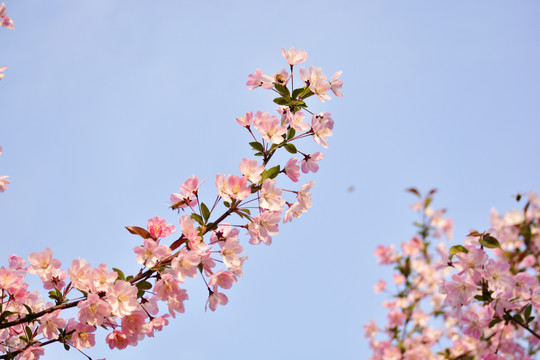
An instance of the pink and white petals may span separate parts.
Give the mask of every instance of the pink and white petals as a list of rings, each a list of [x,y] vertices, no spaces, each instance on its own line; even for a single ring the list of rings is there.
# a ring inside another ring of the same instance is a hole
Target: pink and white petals
[[[14,29],[16,28],[12,19],[7,16],[7,10],[4,2],[0,6],[0,23],[2,27],[9,29]]]
[[[282,55],[287,61],[291,66],[293,66],[306,61],[308,59],[308,55],[306,51],[302,49],[297,50],[295,47],[291,47],[287,52],[283,47],[281,53]]]

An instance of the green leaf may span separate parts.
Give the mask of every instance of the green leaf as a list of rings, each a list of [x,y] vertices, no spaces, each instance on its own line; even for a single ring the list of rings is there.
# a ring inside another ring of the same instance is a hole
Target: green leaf
[[[524,323],[523,319],[520,314],[515,314],[513,317],[516,321],[522,324]]]
[[[29,315],[32,315],[34,313],[32,309],[27,304],[23,304],[23,305],[26,309]]]
[[[267,170],[267,178],[273,179],[274,178],[279,174],[280,170],[280,166],[278,165]]]
[[[256,151],[264,152],[264,148],[263,145],[259,142],[256,141],[248,143],[252,146],[253,150],[258,150]]]
[[[291,99],[295,99],[307,88],[303,87],[305,88],[301,88],[295,89],[292,93]]]
[[[497,324],[503,321],[502,320],[501,318],[496,318],[492,320],[489,324],[489,328],[491,328]]]
[[[289,153],[296,154],[297,152],[297,150],[294,144],[290,143],[288,143],[284,145],[284,147]]]
[[[224,200],[224,204],[228,209],[231,205],[229,202],[225,201]]]
[[[286,139],[288,140],[292,139],[295,135],[296,133],[295,129],[291,127],[292,128],[288,128],[290,129],[288,130]]]
[[[527,319],[531,316],[532,308],[532,304],[529,304],[525,309],[524,314],[524,318]]]
[[[64,349],[67,351],[71,350],[70,349],[70,345],[69,345],[66,343],[62,344],[64,345]]]
[[[315,94],[308,88],[302,95],[301,93],[301,99],[305,99]]]
[[[152,284],[147,281],[142,281],[138,283],[137,282],[136,287],[140,290],[148,290],[152,288]]]
[[[253,155],[255,156],[261,156],[265,155],[261,152],[258,152]]]
[[[115,268],[112,268],[112,270],[118,273],[118,279],[123,281],[125,280],[125,276],[123,272],[119,269]]]
[[[279,105],[285,106],[289,106],[290,101],[283,97],[278,97],[273,100],[273,102]]]
[[[491,249],[498,248],[502,250],[501,246],[498,240],[490,235],[489,234],[485,234],[481,239],[480,237],[479,243],[483,246]]]
[[[451,260],[454,255],[461,252],[468,253],[468,251],[464,246],[460,245],[454,245],[456,246],[452,246],[449,250],[449,259]]]
[[[479,301],[486,301],[485,297],[482,295],[475,295],[474,298]]]
[[[204,223],[203,220],[201,216],[195,213],[192,213],[191,216],[192,219],[196,221],[201,225],[205,224]]]
[[[125,280],[127,282],[131,281],[132,278],[133,280],[134,276],[132,275],[130,275],[126,277]]]
[[[210,216],[210,212],[207,206],[203,203],[201,203],[201,208],[203,217],[206,222],[208,220]]]
[[[290,95],[289,89],[285,86],[280,84],[275,83],[277,84],[274,84],[275,89],[279,92],[279,94],[283,96],[284,97],[289,97]]]
[[[31,328],[30,330],[29,326],[25,326],[25,331],[28,338],[30,341],[33,337],[33,334]]]
[[[249,209],[245,208],[243,209],[238,210],[241,211],[249,215],[251,215],[251,213]]]
[[[294,101],[292,104],[292,106],[301,108],[302,107],[307,107],[305,102],[303,101]]]

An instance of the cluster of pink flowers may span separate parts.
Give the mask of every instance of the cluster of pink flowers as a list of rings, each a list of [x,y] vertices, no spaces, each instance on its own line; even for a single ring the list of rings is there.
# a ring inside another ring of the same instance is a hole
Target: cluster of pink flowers
[[[452,222],[444,216],[444,210],[434,211],[430,206],[434,190],[423,198],[416,189],[409,189],[421,199],[411,207],[420,213],[422,221],[416,224],[420,231],[409,241],[401,244],[401,251],[397,251],[394,246],[379,246],[375,252],[380,264],[393,265],[397,271],[393,278],[397,291],[394,300],[385,302],[384,306],[388,309],[388,324],[380,329],[373,320],[364,327],[373,352],[372,360],[402,359],[406,360],[417,359],[523,360],[532,359],[540,350],[540,325],[536,319],[540,305],[539,261],[540,257],[540,198],[531,192],[523,210],[513,210],[501,216],[493,209],[491,217],[491,228],[485,232],[471,231],[463,245],[456,245],[447,250],[444,242],[437,243],[435,253],[431,248],[434,239],[445,233],[449,238],[452,228]],[[386,282],[381,280],[373,287],[376,293],[385,290]]]
[[[250,244],[271,244],[273,236],[278,235],[280,222],[288,222],[304,213],[312,206],[311,191],[314,181],[309,181],[298,188],[282,188],[277,177],[284,173],[283,179],[294,185],[303,173],[316,172],[323,157],[321,152],[303,153],[293,144],[298,138],[311,137],[325,149],[334,124],[330,113],[312,114],[311,124],[304,121],[307,110],[306,99],[317,93],[310,90],[312,80],[307,80],[299,89],[285,87],[292,78],[293,66],[307,59],[306,51],[292,48],[284,55],[291,67],[291,75],[283,71],[269,78],[258,72],[249,76],[248,86],[271,89],[282,95],[273,101],[279,105],[276,116],[262,111],[247,113],[236,121],[247,130],[254,141],[250,142],[254,152],[254,158],[243,158],[239,164],[240,172],[236,175],[216,175],[217,196],[209,208],[198,195],[203,182],[194,174],[179,187],[179,192],[170,195],[171,209],[184,213],[176,227],[157,216],[148,220],[146,227],[128,226],[126,230],[141,237],[141,243],[133,249],[137,262],[142,267],[137,274],[127,276],[118,268],[109,269],[105,263],[93,268],[85,259],[75,259],[67,270],[63,269],[50,248],[30,254],[27,260],[12,254],[9,259],[9,267],[0,267],[0,351],[5,353],[0,359],[38,359],[44,352],[43,346],[55,342],[82,350],[94,347],[97,326],[109,331],[106,341],[110,348],[125,349],[163,329],[171,319],[185,311],[185,303],[189,298],[184,285],[188,278],[201,277],[209,290],[206,307],[213,311],[229,302],[225,293],[243,276],[243,265],[247,258],[240,240],[242,230],[248,236]],[[38,291],[29,291],[25,278],[28,273],[37,275],[48,292],[48,299],[42,297]],[[284,164],[271,164],[275,153],[282,148],[292,154],[301,154],[302,158],[291,158]],[[236,217],[237,226],[224,222],[229,217]],[[78,312],[70,317],[66,311],[75,307]],[[334,80],[334,89],[341,88],[341,81]],[[319,71],[319,78],[326,78]],[[175,233],[181,234],[170,240]]]

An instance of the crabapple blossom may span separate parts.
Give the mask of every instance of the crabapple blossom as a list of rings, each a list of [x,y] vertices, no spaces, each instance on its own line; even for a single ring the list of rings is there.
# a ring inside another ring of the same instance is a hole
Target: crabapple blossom
[[[7,68],[7,66],[2,66],[4,67],[0,67],[0,80],[1,80],[5,78],[5,74],[4,72]],[[1,151],[0,153],[1,155]]]
[[[92,293],[88,295],[87,300],[79,302],[77,306],[80,310],[78,314],[79,320],[81,323],[85,323],[94,326],[98,326],[102,324],[104,320],[104,318],[109,316],[112,312],[112,308],[107,302],[103,300],[96,294]]]
[[[282,190],[276,187],[276,180],[270,179],[266,179],[263,184],[261,191],[259,205],[262,209],[266,209],[272,211],[282,211],[285,202],[282,198]]]
[[[298,182],[298,179],[300,175],[300,166],[296,164],[298,160],[295,158],[291,158],[287,163],[284,168],[283,171],[293,182]]]
[[[228,303],[228,299],[226,295],[218,291],[218,287],[216,284],[211,291],[207,301],[206,305],[211,311],[215,311],[217,309],[217,305],[225,305]]]
[[[0,24],[5,28],[11,29],[15,29],[14,23],[12,19],[7,16],[7,10],[4,2],[0,6]]]
[[[281,53],[282,55],[287,61],[291,66],[293,66],[306,61],[308,57],[308,56],[307,52],[303,49],[299,49],[298,51],[295,47],[291,47],[287,52],[284,48],[282,48]]]
[[[319,144],[321,144],[324,148],[328,148],[326,137],[332,136],[332,131],[334,124],[333,120],[330,113],[326,112],[323,112],[317,115],[314,114],[312,118],[312,123],[313,137],[315,141]]]
[[[253,116],[253,113],[251,112],[247,112],[243,117],[237,118],[235,119],[237,123],[245,127],[249,127],[251,124]]]
[[[257,183],[260,181],[262,172],[264,171],[264,167],[257,165],[257,159],[251,159],[243,158],[240,164],[240,169],[242,173],[249,181],[253,183]]]
[[[309,155],[305,155],[304,159],[301,160],[300,164],[302,172],[306,173],[306,174],[310,172],[310,171],[314,173],[318,171],[319,167],[320,166],[316,163],[319,161],[323,159],[324,158],[324,154],[320,152],[316,152],[314,153]]]
[[[264,75],[260,69],[257,69],[255,74],[249,74],[247,83],[245,85],[250,86],[250,90],[252,90],[259,87],[263,87],[265,89],[272,89],[273,85],[273,78],[270,76]]]

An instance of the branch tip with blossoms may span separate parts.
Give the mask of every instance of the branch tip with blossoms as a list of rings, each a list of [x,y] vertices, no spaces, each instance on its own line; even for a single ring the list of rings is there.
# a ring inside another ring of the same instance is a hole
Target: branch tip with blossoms
[[[388,325],[381,330],[373,320],[364,327],[373,352],[372,360],[392,359],[481,360],[532,360],[540,351],[540,331],[537,319],[540,305],[539,261],[540,253],[540,200],[536,194],[530,193],[523,210],[512,210],[500,217],[495,209],[491,215],[491,228],[484,232],[473,230],[468,234],[463,245],[456,245],[447,250],[445,242],[439,242],[434,252],[432,242],[443,233],[450,235],[452,223],[443,216],[445,210],[432,210],[431,204],[435,190],[430,191],[425,197],[417,190],[412,187],[409,191],[420,199],[410,208],[419,213],[418,232],[410,241],[401,244],[402,251],[396,251],[394,246],[379,246],[375,253],[382,265],[394,265],[399,272],[393,276],[398,291],[394,301],[385,302],[385,307],[389,308]],[[378,292],[385,288],[386,284],[382,279],[373,289]],[[385,340],[378,340],[378,334],[382,334]]]
[[[44,346],[59,342],[67,349],[74,347],[90,359],[83,351],[95,346],[95,332],[98,326],[109,331],[106,341],[110,348],[124,349],[162,330],[177,315],[185,312],[184,302],[190,299],[184,285],[189,278],[201,277],[209,293],[205,307],[213,311],[229,302],[226,293],[243,276],[243,265],[246,260],[240,232],[245,229],[250,244],[270,244],[279,231],[279,222],[289,222],[305,213],[312,206],[311,191],[314,181],[309,181],[299,188],[294,185],[303,173],[317,172],[324,155],[320,152],[301,152],[294,143],[299,139],[311,136],[316,144],[327,148],[334,124],[330,113],[312,114],[311,124],[305,121],[307,109],[306,99],[315,94],[322,101],[328,99],[328,89],[341,97],[339,71],[330,81],[315,67],[301,88],[293,89],[292,75],[284,70],[267,77],[259,70],[248,77],[247,85],[252,89],[261,87],[279,93],[277,115],[261,111],[247,113],[236,121],[248,130],[254,157],[241,159],[238,175],[216,174],[217,195],[209,207],[201,197],[201,182],[196,175],[189,177],[170,198],[172,210],[179,213],[179,224],[175,226],[156,216],[148,220],[146,227],[125,226],[130,233],[140,237],[141,243],[133,249],[140,269],[136,274],[126,276],[122,270],[102,264],[93,268],[85,259],[75,259],[67,270],[63,269],[50,248],[30,254],[27,260],[15,255],[9,256],[9,267],[0,267],[0,351],[4,352],[0,359],[37,360],[44,352]],[[38,275],[48,293],[47,301],[36,291],[30,292],[24,279],[28,273]],[[306,51],[293,48],[281,52],[291,68],[307,59]],[[292,158],[284,164],[275,163],[275,153],[283,149],[291,154],[301,154],[303,159]],[[71,317],[65,313],[71,307],[78,311]],[[228,224],[229,218],[234,218],[236,225]]]

